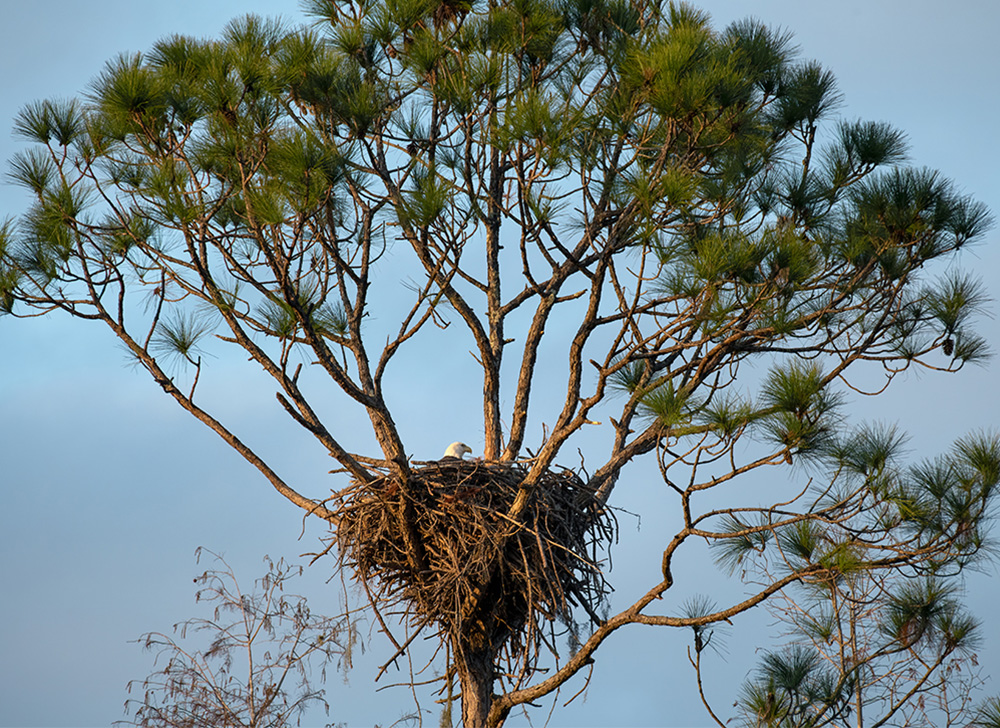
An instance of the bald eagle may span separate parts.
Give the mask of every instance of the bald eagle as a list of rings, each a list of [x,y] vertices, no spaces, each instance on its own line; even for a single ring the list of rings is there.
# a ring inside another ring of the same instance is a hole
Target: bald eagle
[[[465,454],[472,453],[472,448],[461,442],[455,442],[449,445],[441,459],[443,460],[454,459],[463,459]]]

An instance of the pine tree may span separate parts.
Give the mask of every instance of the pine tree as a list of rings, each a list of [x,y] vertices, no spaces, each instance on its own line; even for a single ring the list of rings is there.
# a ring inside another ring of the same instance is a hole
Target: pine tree
[[[984,359],[988,347],[971,326],[985,301],[979,284],[948,261],[989,227],[989,212],[935,172],[907,165],[904,135],[886,124],[838,119],[836,82],[830,71],[797,56],[789,36],[749,19],[718,31],[692,6],[643,0],[341,1],[313,0],[311,28],[293,28],[251,16],[233,21],[219,39],[166,38],[145,54],[120,56],[107,65],[83,101],[36,103],[20,113],[15,132],[35,145],[12,161],[11,174],[37,201],[0,234],[0,306],[18,317],[57,311],[106,325],[167,395],[224,439],[294,505],[329,523],[343,561],[368,588],[379,623],[390,606],[406,614],[399,654],[423,631],[440,638],[448,656],[443,679],[460,681],[463,726],[500,726],[511,711],[557,690],[591,663],[604,640],[628,623],[693,629],[698,655],[712,626],[760,605],[822,603],[805,631],[863,626],[874,648],[819,671],[820,642],[768,655],[741,701],[750,724],[799,716],[814,726],[865,706],[888,718],[909,704],[873,687],[906,659],[944,669],[925,654],[957,654],[973,644],[974,623],[954,608],[947,583],[981,555],[1000,468],[1000,440],[990,433],[964,437],[941,459],[903,466],[893,432],[850,421],[844,408],[855,378],[876,366],[889,380],[914,367],[953,372]],[[387,383],[413,376],[394,364],[444,326],[456,351],[473,350],[482,376],[483,463],[412,463],[386,393]],[[332,497],[292,484],[227,422],[215,417],[198,388],[208,351],[239,350],[273,382],[279,406],[339,464]],[[634,603],[609,615],[602,560],[615,536],[608,515],[632,462],[654,462],[676,500],[677,530],[663,541],[662,578]],[[750,598],[716,608],[711,600],[674,615],[657,608],[674,585],[673,564],[685,543],[707,539],[723,562],[756,586]],[[343,420],[316,404],[326,386],[367,419],[377,451],[352,452]],[[786,465],[803,483],[737,491],[751,473]],[[412,284],[404,296],[378,273],[384,261],[406,266]],[[553,377],[565,392],[551,411],[536,391]],[[561,660],[552,640],[569,631],[577,648]],[[858,593],[877,602],[864,616],[850,610]],[[588,467],[567,470],[581,447]],[[189,387],[172,373],[187,366]],[[547,422],[537,442],[528,429]]]

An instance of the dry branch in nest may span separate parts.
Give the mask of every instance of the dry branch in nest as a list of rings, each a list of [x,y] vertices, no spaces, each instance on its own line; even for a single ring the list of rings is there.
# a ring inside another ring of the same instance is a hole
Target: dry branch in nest
[[[598,566],[598,555],[615,537],[615,523],[609,512],[594,499],[594,491],[573,471],[547,472],[533,485],[528,505],[516,522],[507,515],[528,473],[529,463],[488,462],[451,459],[412,467],[410,481],[401,484],[389,472],[369,483],[357,483],[337,496],[332,508],[338,515],[337,540],[340,559],[364,585],[374,605],[402,610],[417,629],[433,624],[448,634],[453,645],[462,650],[486,651],[496,655],[505,647],[511,661],[531,670],[540,642],[548,643],[556,622],[573,625],[573,607],[582,607],[594,621],[610,588]]]

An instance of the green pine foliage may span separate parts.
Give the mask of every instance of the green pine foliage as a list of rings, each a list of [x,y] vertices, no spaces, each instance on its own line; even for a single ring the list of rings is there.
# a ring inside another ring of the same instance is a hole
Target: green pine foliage
[[[827,666],[819,653],[806,647],[796,645],[777,652],[769,652],[765,654],[755,676],[743,686],[739,702],[744,718],[743,725],[772,726],[786,728],[809,728],[844,719],[850,715],[852,682],[839,679],[836,673]]]

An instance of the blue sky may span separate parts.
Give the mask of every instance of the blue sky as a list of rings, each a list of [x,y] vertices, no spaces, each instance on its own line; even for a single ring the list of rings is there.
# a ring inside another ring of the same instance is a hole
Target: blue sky
[[[0,627],[0,726],[99,726],[120,719],[126,681],[148,674],[152,658],[130,642],[147,630],[162,630],[195,613],[191,577],[198,571],[192,554],[199,545],[225,553],[245,580],[259,574],[262,555],[293,556],[315,548],[317,528],[303,529],[300,515],[211,433],[172,403],[143,374],[130,369],[110,336],[96,327],[51,317],[26,321],[0,319]],[[965,190],[1000,213],[1000,145],[997,140],[1000,5],[988,0],[942,4],[908,0],[816,2],[711,0],[702,4],[719,26],[748,13],[792,31],[805,56],[819,60],[837,75],[845,100],[842,115],[890,122],[908,134],[913,163],[938,169]],[[24,104],[40,98],[67,98],[83,91],[105,61],[124,50],[139,51],[168,34],[215,35],[231,17],[248,12],[299,19],[296,3],[259,0],[155,3],[96,0],[86,3],[64,1],[8,4],[0,31],[0,159],[7,160],[21,145],[9,135],[13,117]],[[679,639],[635,629],[602,648],[587,700],[555,712],[552,725],[708,725],[691,699],[693,684]],[[856,404],[858,416],[899,422],[911,434],[914,456],[932,455],[969,430],[1000,425],[996,361],[953,377],[909,374],[884,397]],[[287,424],[267,390],[255,397],[255,376],[227,363],[211,387],[214,404],[239,422],[245,437],[272,455],[296,483],[322,480],[330,463]],[[387,651],[377,639],[345,684],[330,680],[331,719],[357,726],[392,722],[407,705],[406,691],[373,692],[373,667]],[[409,425],[416,457],[432,458],[461,433],[462,413],[435,412]],[[1000,231],[992,230],[978,247],[963,251],[958,264],[982,277],[995,300],[1000,298]],[[744,678],[754,645],[742,639],[747,622],[736,625],[727,658],[717,657],[721,708],[728,688]],[[645,585],[642,543],[656,531],[644,521],[643,534],[625,544],[615,564],[626,585]],[[970,581],[970,604],[987,618],[1000,598],[994,567]],[[336,584],[324,585],[327,572],[313,572],[306,589],[316,610],[337,610]],[[1000,694],[1000,632],[987,626],[983,662],[996,679],[990,690]],[[3,179],[0,183],[0,219],[24,209],[26,197]],[[413,390],[404,405],[417,412],[441,392]],[[986,338],[998,349],[1000,327],[996,319],[982,322]],[[682,576],[698,580],[706,565],[696,560]]]

